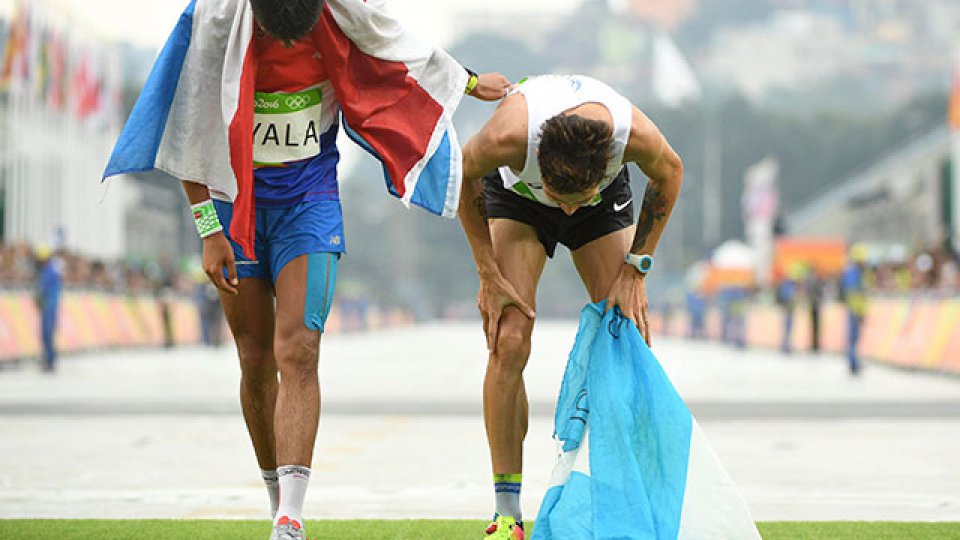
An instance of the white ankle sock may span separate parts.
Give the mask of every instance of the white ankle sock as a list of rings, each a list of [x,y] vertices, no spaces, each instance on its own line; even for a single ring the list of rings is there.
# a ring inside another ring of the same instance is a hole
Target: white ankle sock
[[[267,489],[270,502],[270,506],[271,518],[275,520],[279,505],[279,477],[276,469],[261,469],[261,474],[264,482]]]
[[[303,505],[311,471],[308,467],[294,465],[279,466],[277,471],[279,478],[279,491],[280,495],[279,508],[274,518],[274,523],[284,516],[297,521],[303,526]]]

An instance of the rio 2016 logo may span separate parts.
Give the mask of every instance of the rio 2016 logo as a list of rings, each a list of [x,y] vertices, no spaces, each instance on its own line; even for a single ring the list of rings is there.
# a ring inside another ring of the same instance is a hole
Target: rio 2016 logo
[[[255,101],[255,108],[259,110],[272,109],[279,109],[280,105],[279,101],[273,100],[269,100],[261,97],[257,97]]]
[[[311,97],[308,95],[292,95],[294,96],[287,97],[285,101],[285,105],[289,108],[293,110],[299,110],[303,109],[307,107],[311,104]]]

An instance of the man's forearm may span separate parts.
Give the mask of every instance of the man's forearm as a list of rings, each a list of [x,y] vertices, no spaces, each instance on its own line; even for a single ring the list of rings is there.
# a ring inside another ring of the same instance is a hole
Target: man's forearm
[[[181,181],[182,187],[189,202],[199,237],[202,239],[206,239],[222,233],[224,229],[220,222],[214,206],[211,201],[211,194],[209,188],[205,185],[189,181]]]
[[[498,270],[493,254],[492,243],[486,218],[485,202],[483,197],[482,180],[465,178],[461,191],[458,217],[463,228],[472,252],[478,271],[481,275]]]
[[[182,181],[181,183],[186,196],[191,205],[192,205],[211,199],[209,188],[205,185],[189,181]]]
[[[640,212],[637,222],[635,236],[629,252],[636,254],[653,254],[679,195],[682,179],[682,172],[672,176],[660,179],[651,178],[646,187]]]

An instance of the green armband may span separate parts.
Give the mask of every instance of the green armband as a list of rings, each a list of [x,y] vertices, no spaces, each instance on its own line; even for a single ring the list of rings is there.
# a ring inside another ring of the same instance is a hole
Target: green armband
[[[197,230],[200,238],[205,238],[222,231],[223,229],[218,217],[212,200],[208,200],[195,204],[191,206]]]

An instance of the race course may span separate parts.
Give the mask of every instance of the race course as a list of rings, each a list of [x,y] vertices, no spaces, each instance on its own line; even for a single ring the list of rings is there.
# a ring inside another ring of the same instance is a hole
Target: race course
[[[653,349],[701,424],[759,522],[807,522],[864,521],[939,522],[929,538],[956,538],[960,512],[960,379],[869,365],[861,378],[850,378],[840,357],[734,350],[715,344],[660,340]],[[109,352],[66,357],[56,375],[45,375],[28,362],[0,374],[0,518],[249,520],[255,536],[267,519],[267,500],[240,415],[236,396],[239,374],[233,350],[188,349]],[[483,520],[492,512],[492,497],[479,398],[486,353],[478,324],[440,323],[426,326],[325,337],[321,349],[323,416],[305,513],[308,520]],[[552,411],[564,364],[576,330],[575,321],[538,322],[527,377],[532,416],[526,447],[523,501],[526,516],[534,518],[553,464]],[[786,523],[763,523],[765,538],[806,537],[779,535]],[[198,527],[244,526],[245,521],[200,521]],[[22,522],[0,521],[0,537],[17,538],[8,528]],[[904,525],[877,526],[901,539]],[[383,538],[405,538],[394,521]],[[473,528],[473,521],[447,523]],[[217,537],[188,533],[189,538]]]

